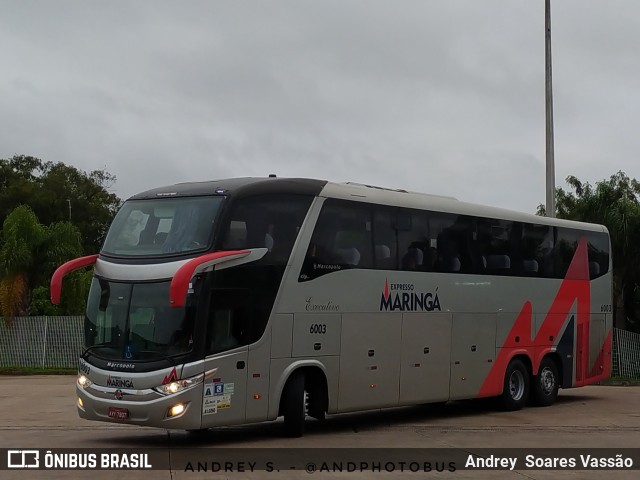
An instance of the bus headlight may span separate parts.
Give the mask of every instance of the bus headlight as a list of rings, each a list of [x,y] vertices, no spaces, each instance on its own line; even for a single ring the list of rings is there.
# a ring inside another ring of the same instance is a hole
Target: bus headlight
[[[77,381],[78,384],[83,388],[85,388],[91,385],[93,383],[83,374],[79,374]]]
[[[185,390],[194,387],[202,382],[205,374],[200,374],[195,376],[188,379],[183,379],[174,381],[164,385],[159,386],[154,388],[154,390],[165,395],[171,395]]]
[[[169,409],[167,415],[170,418],[176,417],[182,415],[180,414],[184,413],[186,407],[185,404],[179,403]]]

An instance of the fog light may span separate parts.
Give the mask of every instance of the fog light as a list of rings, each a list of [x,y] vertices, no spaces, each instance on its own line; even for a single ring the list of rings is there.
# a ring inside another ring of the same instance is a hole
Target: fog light
[[[175,405],[169,409],[169,417],[174,417],[179,415],[183,413],[185,409],[185,405],[180,403]]]
[[[79,396],[78,398],[78,406],[81,408],[85,407],[83,405],[83,401]]]

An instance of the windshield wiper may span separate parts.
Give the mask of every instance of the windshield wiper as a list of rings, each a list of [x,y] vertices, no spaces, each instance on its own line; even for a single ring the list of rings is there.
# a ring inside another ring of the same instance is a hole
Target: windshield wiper
[[[85,349],[81,356],[83,359],[86,358],[87,354],[93,350],[97,348],[105,348],[103,347],[117,348],[117,346],[112,344],[103,343],[101,344],[95,344],[90,346]]]
[[[166,354],[159,351],[151,350],[144,350],[142,351],[138,351],[135,353],[140,354],[154,354],[170,362],[173,366],[177,365],[174,356],[170,356]]]
[[[147,355],[152,354],[163,359],[168,361],[172,366],[176,366],[177,364],[174,356],[170,356],[162,352],[153,350],[144,350],[142,351],[137,351],[136,354],[140,354]],[[116,345],[104,343],[102,344],[97,344],[87,347],[82,354],[80,358],[86,359],[87,355],[93,350],[99,348],[103,348],[107,347],[115,349],[119,347]],[[138,358],[134,360],[142,360]]]

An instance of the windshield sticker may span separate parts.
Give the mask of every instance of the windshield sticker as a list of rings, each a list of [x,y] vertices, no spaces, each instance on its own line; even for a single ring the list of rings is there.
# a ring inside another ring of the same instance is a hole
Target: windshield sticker
[[[425,311],[429,312],[434,310],[441,311],[440,301],[437,293],[438,289],[437,287],[434,292],[416,292],[414,283],[390,283],[385,278],[385,285],[381,296],[380,307],[380,311]]]
[[[218,410],[222,410],[227,409],[231,407],[231,395],[224,395],[220,396],[206,395],[206,388],[205,390],[205,397],[203,400],[203,415],[217,414]],[[214,389],[212,387],[208,387],[210,395]]]
[[[216,414],[217,412],[217,406],[218,404],[216,399],[205,399],[203,403],[203,412],[202,410],[203,415],[207,415]]]
[[[235,383],[226,383],[218,381],[217,382],[205,384],[203,392],[203,415],[216,414],[220,410],[226,409],[231,407],[231,400],[235,390]],[[221,380],[217,378],[214,380]]]

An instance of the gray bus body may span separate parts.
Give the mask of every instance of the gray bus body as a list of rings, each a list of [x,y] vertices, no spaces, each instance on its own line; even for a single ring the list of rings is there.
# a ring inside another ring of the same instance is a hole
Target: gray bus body
[[[297,180],[268,178],[196,183],[197,192],[182,186],[155,190],[132,198],[133,206],[153,202],[157,225],[162,225],[162,202],[197,198],[190,215],[213,197],[226,198],[206,220],[204,240],[180,247],[180,237],[169,252],[139,247],[146,232],[139,229],[125,247],[117,240],[131,234],[131,218],[116,219],[111,231],[95,264],[95,278],[89,300],[86,327],[87,350],[79,362],[78,414],[85,419],[189,430],[273,420],[284,414],[287,433],[301,435],[305,417],[480,397],[502,396],[507,409],[521,408],[530,396],[540,405],[552,404],[558,389],[582,386],[609,377],[612,317],[610,241],[604,227],[467,204],[453,199],[352,184],[312,183],[297,191]],[[189,279],[183,307],[170,295],[184,271]],[[171,241],[173,230],[156,233],[162,241]],[[288,244],[278,253],[278,242],[287,237]]]

